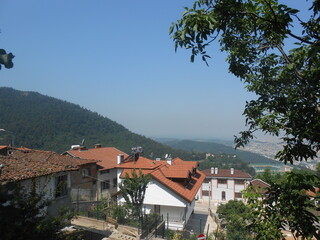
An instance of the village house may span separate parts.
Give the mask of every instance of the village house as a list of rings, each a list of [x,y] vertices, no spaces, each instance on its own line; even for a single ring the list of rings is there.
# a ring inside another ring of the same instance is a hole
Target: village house
[[[231,200],[238,200],[245,201],[245,200],[241,192],[246,189],[247,186],[250,182],[252,178],[251,175],[243,171],[234,169],[235,168],[225,169],[212,168],[201,171],[206,175],[206,177],[201,187],[201,191],[199,191],[198,196],[199,199],[208,200],[212,201],[216,203],[225,203]]]
[[[63,156],[55,152],[36,150],[25,148],[17,148],[6,146],[0,146],[0,183],[3,184],[14,183],[20,185],[24,191],[29,192],[35,183],[37,193],[43,193],[45,198],[51,202],[47,209],[48,214],[55,215],[61,206],[71,207],[71,194],[72,188],[79,190],[83,190],[96,189],[96,183],[93,179],[85,177],[82,173],[89,171],[94,177],[96,174],[96,160],[92,160],[72,159],[67,156]]]
[[[96,144],[94,148],[87,148],[83,146],[76,145],[72,146],[70,150],[62,154],[67,155],[75,158],[86,159],[93,159],[98,160],[97,164],[98,168],[97,174],[95,179],[97,182],[97,196],[95,196],[98,200],[104,197],[110,197],[117,192],[117,159],[120,154],[125,157],[129,157],[127,154],[113,147],[103,147],[102,148],[100,144]]]
[[[128,173],[129,177],[133,169],[141,169],[142,173],[151,175],[151,179],[146,190],[143,207],[143,211],[147,213],[157,213],[163,216],[168,228],[175,230],[182,230],[185,226],[194,210],[195,202],[195,197],[205,178],[205,175],[197,169],[198,163],[194,161],[184,161],[179,158],[163,160],[151,160],[143,157],[126,159],[122,154],[118,158],[117,174],[119,183]],[[124,202],[120,192],[119,201]]]

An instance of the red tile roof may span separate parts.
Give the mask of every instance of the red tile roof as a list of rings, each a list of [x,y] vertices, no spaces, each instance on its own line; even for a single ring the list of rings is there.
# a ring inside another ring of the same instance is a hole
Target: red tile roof
[[[74,160],[67,156],[63,156],[55,152],[35,150],[28,149],[14,148],[9,148],[13,152],[8,156],[0,156],[0,162],[3,166],[0,176],[0,182],[11,181],[18,181],[26,179],[48,175],[54,173],[68,171],[78,170],[79,166],[89,164],[96,163],[96,160],[84,160],[80,159]]]
[[[166,161],[161,161],[151,160],[141,156],[142,157],[139,157],[138,161],[131,161],[123,163],[117,166],[118,168],[125,169],[149,169],[149,170],[157,168],[162,165],[166,164]]]
[[[260,179],[253,179],[250,183],[252,186],[262,188],[267,188],[271,186],[269,184],[265,182]]]
[[[251,179],[252,177],[251,175],[247,173],[240,170],[238,170],[234,169],[234,173],[232,175],[230,169],[218,169],[218,174],[213,174],[211,173],[211,169],[206,169],[201,171],[205,174],[206,174],[207,177],[216,178],[240,178]]]
[[[264,194],[266,194],[268,190],[267,188],[271,187],[270,186],[269,184],[265,182],[260,179],[253,179],[250,183],[253,187],[257,189],[259,193]]]
[[[194,171],[198,164],[197,162],[184,161],[178,158],[172,160],[171,164],[168,164],[167,161],[154,161],[146,158],[140,157],[135,163],[134,161],[120,164],[118,168],[122,168],[124,169],[120,177],[125,177],[127,172],[131,176],[132,169],[141,169],[143,174],[150,174],[152,178],[156,180],[166,187],[180,196],[189,202],[193,201],[202,183],[205,178],[205,174],[198,170]],[[183,178],[189,183],[185,186],[183,185],[184,183],[173,181],[177,178]],[[190,174],[191,179],[188,179]]]
[[[83,150],[70,150],[66,152],[68,154],[72,156],[81,158],[82,159],[90,159],[101,160],[97,164],[103,168],[99,171],[115,168],[117,165],[117,156],[120,155],[124,155],[124,159],[125,158],[129,156],[125,153],[113,147],[102,147],[100,148],[95,148]]]

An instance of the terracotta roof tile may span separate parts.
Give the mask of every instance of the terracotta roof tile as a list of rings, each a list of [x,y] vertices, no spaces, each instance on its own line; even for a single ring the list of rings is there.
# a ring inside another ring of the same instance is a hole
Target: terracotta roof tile
[[[230,169],[218,169],[218,174],[213,174],[211,173],[211,169],[206,169],[201,171],[205,174],[206,174],[207,177],[222,178],[242,178],[251,179],[252,177],[251,175],[247,173],[240,170],[234,169],[234,173],[232,175]]]
[[[155,161],[142,157],[140,157],[135,163],[134,161],[125,163],[119,165],[119,167],[124,169],[120,177],[125,177],[127,172],[131,177],[131,172],[133,168],[137,169],[141,169],[143,174],[150,174],[152,178],[156,180],[166,187],[174,192],[189,202],[193,201],[202,183],[205,178],[205,174],[197,170],[194,172],[194,169],[198,166],[197,162],[184,161],[179,158],[172,160],[172,166],[165,161]],[[191,174],[189,183],[185,186],[181,183],[173,181],[172,179],[177,178],[183,178],[187,180],[189,176],[189,173],[195,173],[194,175]]]
[[[57,153],[46,151],[35,150],[27,149],[21,150],[21,148],[10,148],[14,151],[8,156],[0,156],[0,164],[3,164],[3,166],[0,177],[0,181],[18,181],[31,178],[48,175],[54,173],[68,171],[78,170],[79,166],[94,163],[96,163],[96,160],[84,160],[80,159],[74,160],[69,157],[61,155]]]
[[[97,163],[97,164],[103,168],[99,170],[103,170],[115,168],[117,165],[117,156],[120,155],[124,155],[124,159],[125,158],[129,156],[125,153],[113,147],[105,147],[101,148],[95,148],[83,150],[70,150],[66,152],[72,156],[81,158],[82,159],[93,159],[102,161]]]
[[[168,164],[164,161],[161,161],[151,160],[144,157],[138,157],[140,158],[136,161],[132,161],[123,163],[117,166],[118,168],[127,169],[154,169],[165,164]]]

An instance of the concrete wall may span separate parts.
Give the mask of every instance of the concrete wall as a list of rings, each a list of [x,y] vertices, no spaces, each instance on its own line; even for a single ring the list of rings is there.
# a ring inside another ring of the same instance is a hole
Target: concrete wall
[[[97,183],[98,200],[99,199],[101,199],[101,197],[109,197],[118,191],[118,187],[117,186],[118,182],[117,169],[113,168],[115,169],[110,169],[108,173],[105,169],[103,172],[99,171],[98,173],[98,177],[97,178],[99,179]],[[101,187],[101,182],[108,180],[109,180],[110,183],[110,187],[111,188],[102,190]],[[114,186],[113,179],[116,178],[117,180],[117,184],[115,185]]]
[[[49,215],[56,215],[59,213],[59,209],[64,206],[69,207],[71,207],[71,196],[70,198],[71,181],[70,172],[60,172],[62,173],[51,174],[53,175],[44,176],[34,179],[29,179],[21,181],[19,183],[23,189],[27,192],[29,192],[32,188],[34,182],[36,185],[36,189],[38,193],[43,193],[45,199],[50,200],[50,204],[48,206],[45,210],[47,211]],[[63,175],[67,175],[67,188],[68,190],[66,195],[59,197],[55,197],[56,189],[56,177],[61,176]]]

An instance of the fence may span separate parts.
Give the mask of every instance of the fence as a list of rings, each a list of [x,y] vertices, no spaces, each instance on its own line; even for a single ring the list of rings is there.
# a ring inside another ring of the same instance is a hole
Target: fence
[[[141,225],[140,227],[141,231],[140,238],[143,239],[149,239],[153,236],[158,237],[162,237],[163,239],[165,232],[165,223],[162,215],[160,216],[157,214],[152,214],[148,215],[143,215],[141,219]]]

